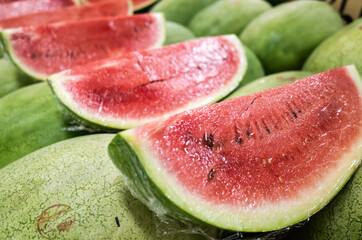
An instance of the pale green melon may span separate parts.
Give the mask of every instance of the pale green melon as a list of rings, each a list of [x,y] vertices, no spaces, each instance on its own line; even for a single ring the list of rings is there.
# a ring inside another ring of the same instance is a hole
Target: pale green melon
[[[12,62],[4,58],[0,59],[0,98],[6,95],[11,92],[16,90],[22,87],[30,84],[33,82],[31,78],[21,72],[14,66]]]
[[[207,6],[219,0],[162,0],[157,3],[151,10],[151,12],[161,12],[165,14],[166,20],[182,24],[183,25],[187,25],[194,15],[195,15],[201,10]]]
[[[222,0],[224,1],[219,1],[205,8],[193,17],[191,21],[188,26],[195,34],[197,36],[213,36],[227,34],[239,34],[247,25],[250,21],[265,11],[271,8],[270,4],[262,0]]]
[[[113,164],[107,153],[107,146],[114,135],[108,134],[103,134],[72,139],[55,144],[30,154],[0,170],[0,216],[1,220],[0,229],[0,239],[136,239],[195,239],[187,235],[157,236],[154,220],[151,212],[137,200],[133,198],[126,187],[119,171]]]
[[[347,65],[354,64],[358,70],[361,75],[362,73],[362,17],[349,25],[326,40],[317,47],[309,57],[303,67],[304,70],[314,72],[320,72],[339,67]]]
[[[281,72],[279,73],[266,76],[253,81],[241,87],[231,95],[227,99],[243,96],[248,95],[262,91],[268,89],[284,85],[289,84],[297,80],[302,79],[311,75],[313,74],[311,73],[299,71],[289,71],[285,72]]]
[[[182,42],[190,40],[195,38],[194,34],[187,28],[184,26],[177,23],[167,21],[166,24],[166,37],[164,45],[167,45]]]
[[[259,58],[268,74],[283,71],[301,69],[304,62],[309,55],[320,43],[343,27],[343,22],[340,16],[328,3],[316,1],[294,1],[289,3],[281,4],[263,13],[256,18],[245,28],[240,37],[243,43],[247,45]]]

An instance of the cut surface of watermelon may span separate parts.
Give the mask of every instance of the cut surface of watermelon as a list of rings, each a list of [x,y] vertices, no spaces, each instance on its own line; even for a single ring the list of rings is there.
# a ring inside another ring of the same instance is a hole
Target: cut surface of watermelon
[[[362,90],[361,81],[355,67],[348,66],[311,76],[291,84],[263,91],[255,94],[232,99],[179,114],[164,120],[119,133],[109,147],[109,152],[114,162],[127,178],[142,200],[153,210],[161,208],[164,213],[188,219],[198,219],[213,226],[238,231],[255,232],[275,230],[294,224],[305,219],[323,207],[338,192],[355,170],[360,162],[362,151]]]
[[[34,13],[47,11],[61,8],[76,5],[77,1],[75,0],[20,0],[18,1],[14,1],[3,4],[1,4],[0,11],[0,20],[8,18],[11,18]]]
[[[246,64],[244,52],[240,42],[235,35],[228,35],[217,37],[200,39],[168,46],[161,48],[131,53],[118,58],[107,59],[75,68],[50,76],[49,80],[56,95],[65,106],[81,118],[89,122],[109,128],[122,129],[133,127],[189,109],[215,102],[225,96],[238,86],[245,72]]]
[[[26,73],[39,80],[45,80],[51,74],[73,67],[109,57],[122,55],[126,52],[147,49],[162,46],[165,38],[165,23],[162,14],[139,14],[134,16],[122,17],[106,17],[87,20],[68,22],[61,22],[40,26],[9,29],[2,31],[2,35],[6,49],[15,64]]]
[[[81,20],[99,17],[114,16],[123,16],[132,15],[133,11],[132,6],[129,1],[123,0],[124,1],[110,2],[103,2],[98,4],[82,6],[73,6],[55,10],[38,13],[31,14],[17,17],[0,20],[0,29],[15,28],[20,27],[33,26],[37,26],[66,20],[67,21],[72,21]]]

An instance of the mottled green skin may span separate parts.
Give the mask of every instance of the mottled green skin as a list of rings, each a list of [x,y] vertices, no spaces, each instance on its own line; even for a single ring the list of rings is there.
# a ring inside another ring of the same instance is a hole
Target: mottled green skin
[[[288,72],[283,72],[266,76],[253,81],[243,86],[236,91],[231,95],[227,99],[243,96],[252,94],[268,89],[288,84],[292,83],[297,80],[302,79],[311,75],[313,74],[311,73],[299,71],[286,71]]]
[[[22,87],[30,84],[34,82],[29,77],[21,72],[14,66],[12,62],[4,58],[3,58],[1,59],[0,60],[0,98]]]
[[[26,156],[0,170],[0,211],[1,222],[0,227],[0,239],[140,239],[193,239],[187,235],[163,237],[157,236],[154,221],[151,212],[131,195],[126,187],[118,170],[107,155],[107,146],[114,135],[108,134],[101,134],[72,139],[49,146]],[[49,211],[49,207],[60,205],[63,212]],[[53,213],[52,217],[46,218],[46,213]],[[116,221],[116,216],[119,221],[119,228]]]
[[[362,168],[361,165],[354,175],[346,185],[328,205],[318,213],[312,217],[308,223],[294,235],[298,236],[298,240],[302,240],[306,239],[313,240],[354,240],[361,239],[362,233]]]
[[[330,37],[317,47],[313,52],[308,58],[303,67],[304,70],[318,73],[324,71],[335,68],[348,65],[354,64],[361,75],[362,75],[362,17]]]
[[[17,90],[0,99],[0,169],[6,165],[24,156],[29,153],[46,146],[65,139],[76,136],[85,132],[70,132],[65,129],[67,126],[64,121],[62,114],[58,109],[58,104],[46,83],[40,83]]]
[[[219,1],[205,8],[195,15],[192,19],[188,26],[190,30],[194,32],[196,36],[214,36],[226,34],[239,34],[247,25],[250,21],[265,11],[271,8],[270,4],[262,0],[222,0],[224,1]]]
[[[296,1],[288,3],[282,4],[265,12],[256,18],[245,28],[240,37],[243,43],[252,49],[262,62],[265,69],[268,74],[283,71],[301,69],[305,60],[309,55],[322,41],[336,32],[343,27],[343,21],[337,12],[328,4],[324,2],[314,1]]]
[[[157,3],[151,10],[150,12],[161,12],[165,14],[166,20],[178,23],[183,25],[187,25],[192,18],[201,10],[207,6],[219,0],[162,0]]]
[[[167,21],[169,22],[166,22],[166,37],[164,45],[168,45],[181,42],[187,41],[195,38],[194,34],[187,28],[177,23],[171,22]]]

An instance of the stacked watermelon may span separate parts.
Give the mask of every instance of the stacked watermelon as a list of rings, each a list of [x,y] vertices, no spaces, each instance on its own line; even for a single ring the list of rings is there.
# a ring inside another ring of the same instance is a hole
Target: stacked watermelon
[[[345,27],[340,15],[326,3],[306,0],[272,6],[263,0],[158,0],[70,0],[0,0],[1,48],[5,55],[0,61],[0,134],[0,210],[0,238],[31,239],[157,239],[250,239],[358,239],[361,235],[361,181],[362,131],[362,92],[361,75],[362,18]],[[328,204],[351,178],[350,183]],[[97,134],[111,131],[118,134]]]

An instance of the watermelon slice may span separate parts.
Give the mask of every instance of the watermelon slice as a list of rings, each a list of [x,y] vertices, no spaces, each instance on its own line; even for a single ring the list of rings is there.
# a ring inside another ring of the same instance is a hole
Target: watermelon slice
[[[239,231],[256,232],[275,230],[294,224],[307,218],[327,204],[348,180],[361,161],[362,147],[362,85],[357,71],[353,65],[332,70],[299,80],[294,83],[185,112],[157,122],[119,133],[109,145],[109,153],[114,162],[128,180],[132,189],[136,190],[138,197],[157,213],[171,216],[185,221],[202,222],[222,228]]]
[[[81,21],[52,23],[54,24],[3,30],[2,35],[7,50],[14,63],[20,67],[24,72],[39,80],[45,80],[49,75],[75,66],[85,64],[89,62],[114,56],[118,56],[126,52],[158,47],[163,44],[165,36],[164,24],[164,17],[160,14],[141,14],[127,17],[107,17]]]
[[[76,5],[77,1],[75,0],[22,0],[20,1],[14,1],[3,4],[1,4],[0,11],[0,20],[8,18],[11,18],[19,16],[24,15],[41,12],[57,9],[65,7],[70,6]]]
[[[163,48],[131,53],[118,58],[107,59],[65,71],[51,76],[49,80],[54,92],[63,104],[82,119],[107,128],[124,129],[134,127],[151,121],[196,107],[212,103],[224,97],[239,85],[246,68],[246,62],[244,52],[241,43],[235,35],[200,39],[167,46]]]
[[[110,2],[106,2],[98,4],[85,6],[74,6],[61,9],[57,9],[52,11],[37,13],[0,20],[0,29],[14,28],[18,27],[33,26],[37,26],[66,20],[71,21],[94,18],[98,17],[111,16],[123,16],[132,15],[133,11],[132,6],[129,1],[123,0],[125,1]]]
[[[157,1],[158,0],[132,0],[132,4],[135,11],[142,9],[148,6]],[[89,3],[97,3],[106,1],[110,1],[108,0],[83,0],[84,2]],[[120,1],[118,0],[112,0],[115,1]]]
[[[157,1],[158,0],[132,0],[133,4],[135,10],[139,10],[144,8],[148,6]]]

